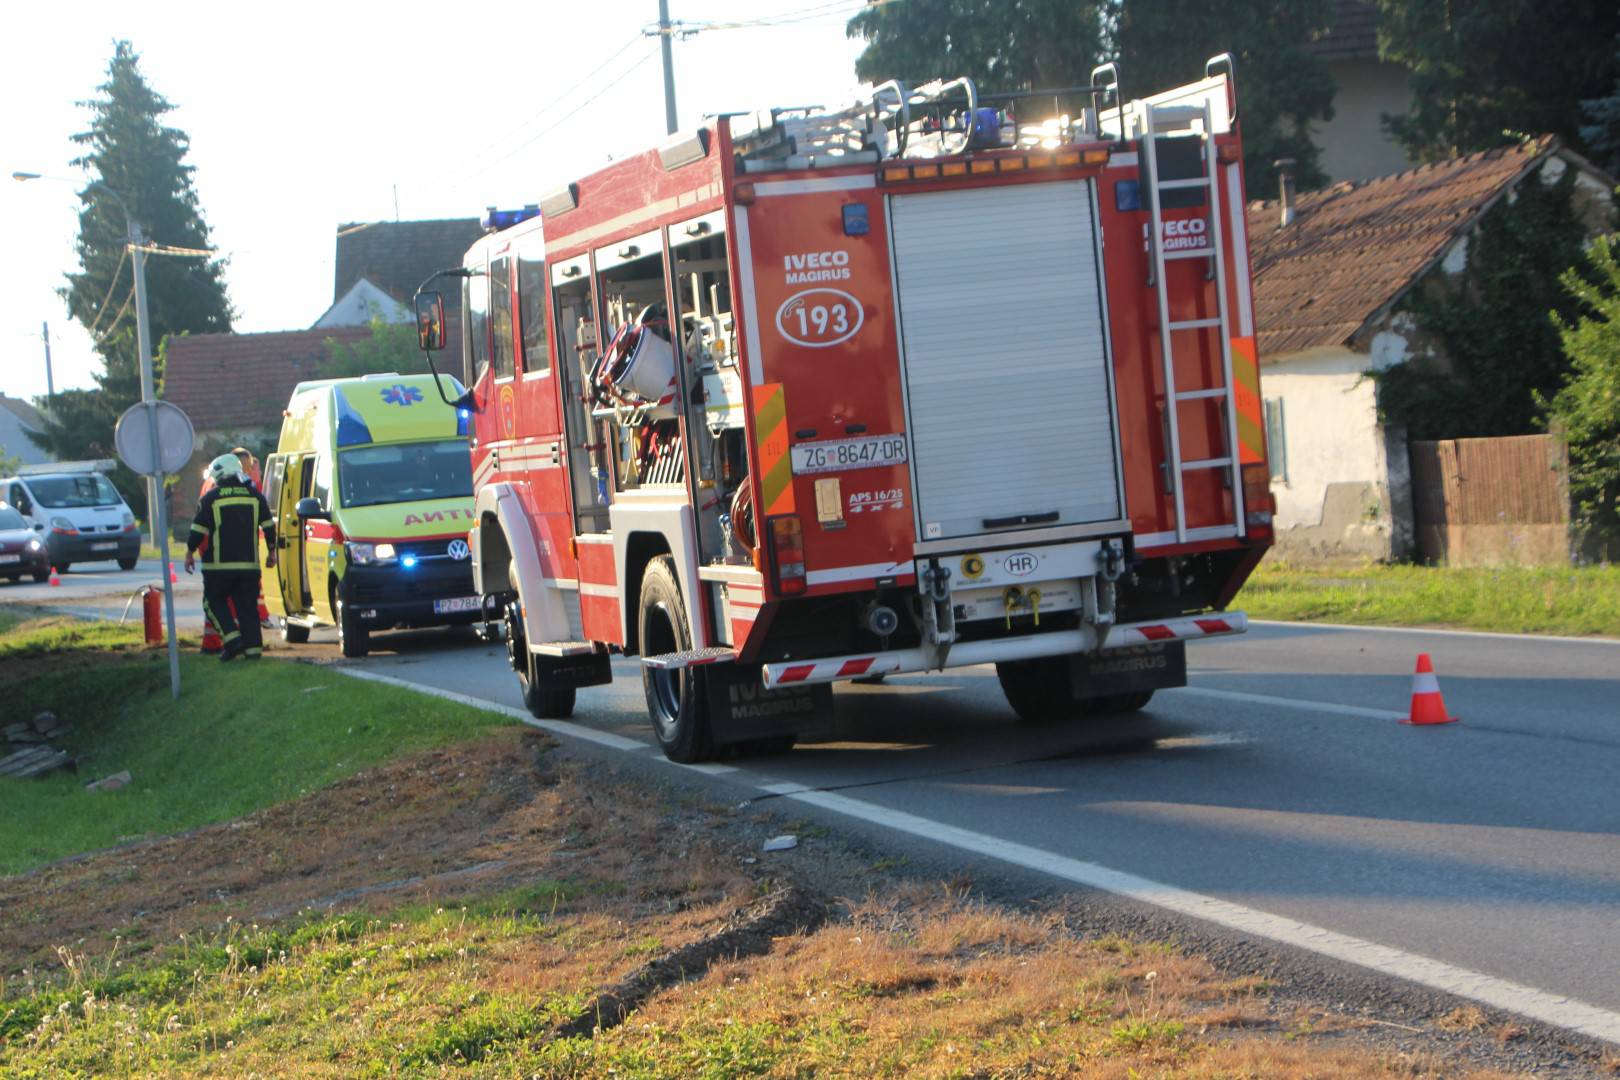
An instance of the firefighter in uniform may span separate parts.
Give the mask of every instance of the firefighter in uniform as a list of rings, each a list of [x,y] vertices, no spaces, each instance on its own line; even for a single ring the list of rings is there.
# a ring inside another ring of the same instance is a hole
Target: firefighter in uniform
[[[223,639],[220,661],[228,661],[243,654],[256,659],[262,652],[262,633],[257,619],[247,616],[238,620],[234,612],[250,613],[255,610],[260,585],[256,533],[262,530],[267,542],[266,568],[276,566],[275,522],[265,497],[243,474],[243,465],[233,453],[219,456],[209,465],[209,476],[215,486],[201,498],[188,540],[185,568],[189,574],[195,572],[197,550],[207,542],[203,555],[204,611]]]

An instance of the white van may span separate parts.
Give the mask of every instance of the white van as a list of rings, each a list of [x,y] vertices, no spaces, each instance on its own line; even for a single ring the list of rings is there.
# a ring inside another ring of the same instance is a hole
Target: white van
[[[113,560],[123,570],[133,570],[140,555],[142,537],[133,514],[105,474],[117,467],[113,460],[51,463],[21,467],[17,476],[0,478],[0,499],[10,503],[46,543],[51,565],[65,574],[73,563]]]

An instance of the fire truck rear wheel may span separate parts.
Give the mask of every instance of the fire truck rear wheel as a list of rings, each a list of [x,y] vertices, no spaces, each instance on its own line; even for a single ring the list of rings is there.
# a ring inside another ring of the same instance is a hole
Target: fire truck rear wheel
[[[671,670],[643,667],[642,674],[645,696],[656,740],[668,759],[687,764],[707,760],[713,753],[701,672],[690,667]],[[642,580],[638,618],[638,640],[642,656],[690,651],[694,645],[672,558],[662,555],[649,563]]]
[[[1135,712],[1145,708],[1152,698],[1155,691],[1148,690],[1131,693],[1122,693],[1089,699],[1084,702],[1085,711],[1093,715],[1115,715]]]
[[[1008,703],[1020,719],[1028,723],[1050,723],[1075,719],[1082,715],[1082,707],[1072,698],[1067,657],[1049,657],[1027,660],[1001,662],[996,665],[997,677]]]

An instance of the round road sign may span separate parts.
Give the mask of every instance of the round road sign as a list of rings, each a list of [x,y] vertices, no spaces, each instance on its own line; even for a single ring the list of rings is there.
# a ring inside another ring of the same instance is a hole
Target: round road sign
[[[169,402],[160,401],[135,403],[120,418],[115,429],[115,444],[120,459],[135,472],[149,476],[177,473],[189,461],[195,446],[194,432],[191,422],[183,410]],[[154,461],[153,431],[156,431],[156,453]]]

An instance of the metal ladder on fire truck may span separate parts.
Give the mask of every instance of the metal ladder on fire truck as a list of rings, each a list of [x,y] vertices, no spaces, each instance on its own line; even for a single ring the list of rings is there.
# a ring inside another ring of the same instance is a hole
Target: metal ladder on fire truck
[[[1199,106],[1156,104],[1147,99],[1138,103],[1142,128],[1140,156],[1150,218],[1149,247],[1160,331],[1159,336],[1166,400],[1167,480],[1173,499],[1176,542],[1181,543],[1243,535],[1245,516],[1233,376],[1224,235],[1220,217],[1219,166],[1210,100],[1206,95]],[[1184,259],[1209,259],[1216,288],[1217,314],[1213,317],[1171,321],[1167,281],[1166,263]],[[1164,251],[1162,193],[1202,187],[1207,191],[1209,245]],[[1183,475],[1192,471],[1226,469],[1235,515],[1231,523],[1187,529]],[[1181,390],[1176,383],[1175,336],[1187,332],[1218,332],[1221,355],[1222,385]],[[1208,458],[1184,461],[1181,445],[1180,404],[1217,398],[1222,408],[1226,454]],[[1164,180],[1159,179],[1158,142],[1162,134],[1179,134],[1191,131],[1200,141],[1204,176]],[[1229,55],[1209,60],[1205,75],[1212,77],[1217,64],[1232,64]]]

